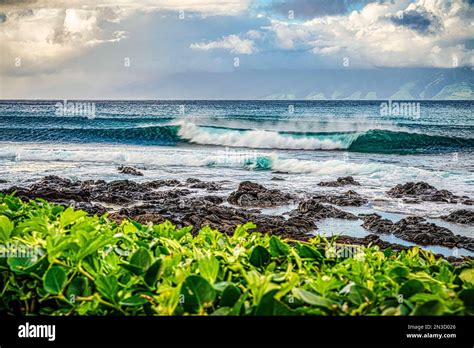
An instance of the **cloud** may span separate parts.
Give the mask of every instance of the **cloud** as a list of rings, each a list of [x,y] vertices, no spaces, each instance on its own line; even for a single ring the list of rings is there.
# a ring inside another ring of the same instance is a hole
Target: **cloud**
[[[404,26],[418,32],[422,34],[431,33],[437,32],[442,29],[442,24],[439,18],[431,13],[425,10],[419,11],[413,9],[409,9],[404,11],[400,11],[395,15],[389,17],[392,22],[397,25]]]
[[[254,41],[247,39],[243,39],[236,35],[231,35],[225,36],[222,39],[205,43],[194,43],[190,45],[190,48],[197,50],[202,50],[206,51],[216,49],[223,49],[228,50],[232,53],[239,54],[251,54],[256,52],[254,45]],[[251,33],[251,35],[255,36],[255,33]]]
[[[320,56],[331,56],[334,61],[342,63],[344,58],[348,58],[351,66],[368,67],[372,66],[387,67],[441,67],[474,66],[474,51],[465,46],[474,36],[474,26],[471,21],[474,16],[474,8],[466,1],[434,0],[419,0],[414,2],[403,0],[398,2],[369,3],[361,11],[354,11],[347,15],[327,16],[318,17],[302,22],[289,22],[273,19],[269,27],[264,28],[274,35],[276,46],[285,49],[307,49]]]
[[[157,11],[169,13],[175,12],[176,16],[180,15],[189,16],[196,14],[204,17],[209,16],[236,15],[247,9],[249,4],[247,0],[210,1],[206,2],[198,0],[162,0],[158,1],[146,0],[138,1],[124,0],[101,0],[97,1],[87,0],[68,1],[64,0],[37,0],[17,1],[5,0],[0,2],[0,51],[2,55],[0,67],[3,74],[21,74],[46,71],[85,53],[97,46],[107,43],[115,43],[127,38],[127,32],[121,27],[121,23],[126,19],[135,15]],[[240,43],[240,50],[245,50],[246,40]],[[22,70],[15,65],[20,59]]]
[[[223,1],[183,0],[143,0],[139,1],[133,0],[52,0],[3,0],[0,4],[0,9],[6,8],[11,10],[26,9],[61,9],[69,8],[86,9],[109,8],[120,9],[125,12],[136,11],[173,11],[177,12],[182,11],[197,13],[209,16],[217,15],[236,15],[247,9],[251,0],[227,0]]]
[[[36,9],[34,10],[23,10],[7,12],[5,21],[0,24],[1,28],[0,37],[3,58],[1,68],[6,71],[14,71],[14,63],[18,61],[26,69],[21,72],[30,71],[40,65],[46,69],[102,43],[119,41],[125,37],[125,33],[121,31],[115,31],[105,34],[102,28],[101,9],[95,10],[69,9]]]
[[[351,1],[343,0],[282,0],[278,1],[273,1],[267,6],[267,10],[275,12],[287,17],[291,12],[295,18],[312,18],[320,16],[335,15],[339,15],[347,13],[353,10],[353,9],[362,7],[371,2],[377,1],[379,0],[355,0]]]

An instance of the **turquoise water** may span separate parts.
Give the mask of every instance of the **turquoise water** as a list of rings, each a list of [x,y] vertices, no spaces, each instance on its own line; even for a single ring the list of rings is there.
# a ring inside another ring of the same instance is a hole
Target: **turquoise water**
[[[191,102],[119,101],[85,101],[94,105],[94,115],[81,115],[80,110],[74,109],[74,104],[69,112],[58,114],[58,101],[2,101],[0,105],[0,141],[20,141],[78,143],[101,143],[178,146],[189,144],[275,149],[310,150],[344,150],[352,152],[405,154],[416,153],[433,153],[457,151],[465,152],[474,150],[472,101],[438,102],[405,102],[418,104],[419,113],[414,112],[401,115],[386,115],[380,102],[330,101],[281,101],[277,102],[259,101],[195,101]]]

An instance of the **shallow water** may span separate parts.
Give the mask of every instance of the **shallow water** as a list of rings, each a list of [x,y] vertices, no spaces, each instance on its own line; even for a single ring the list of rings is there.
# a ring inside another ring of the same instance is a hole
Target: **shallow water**
[[[367,231],[361,226],[363,220],[343,220],[330,218],[318,222],[317,225],[318,229],[310,234],[329,237],[337,235],[346,235],[354,237],[363,238],[371,233]],[[445,256],[474,256],[474,252],[461,248],[453,248],[453,249],[441,246],[433,245],[426,246],[420,246],[421,249],[427,250],[437,254],[441,254]],[[392,243],[408,246],[413,246],[417,244],[399,238],[391,234],[386,235],[384,234],[378,234],[382,240]]]

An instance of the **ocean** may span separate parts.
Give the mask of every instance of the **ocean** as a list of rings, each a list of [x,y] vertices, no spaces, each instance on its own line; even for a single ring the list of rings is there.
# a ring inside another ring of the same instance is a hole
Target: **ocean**
[[[455,233],[474,237],[472,228],[445,222],[436,218],[463,206],[439,203],[410,204],[387,199],[385,192],[397,184],[413,181],[425,181],[439,189],[447,189],[456,194],[474,197],[474,101],[143,101],[0,101],[0,188],[30,183],[46,175],[55,175],[76,179],[101,179],[110,180],[130,178],[115,169],[122,164],[135,166],[144,172],[144,177],[132,177],[133,180],[146,181],[157,179],[183,179],[194,177],[204,180],[225,181],[228,193],[236,188],[239,182],[249,180],[271,187],[303,194],[346,191],[347,188],[324,188],[316,185],[322,181],[350,175],[362,184],[356,190],[371,200],[369,206],[345,210],[357,212],[376,212],[395,221],[407,215],[420,215],[449,228]],[[356,236],[368,234],[358,225],[345,226],[349,222],[325,221],[319,228],[318,232],[328,234],[350,230]],[[265,210],[268,214],[280,214],[291,207]]]

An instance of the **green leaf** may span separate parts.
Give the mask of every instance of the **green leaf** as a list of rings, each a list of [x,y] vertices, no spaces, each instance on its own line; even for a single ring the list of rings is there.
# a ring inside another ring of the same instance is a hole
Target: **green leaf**
[[[288,255],[290,252],[290,247],[285,243],[281,241],[278,237],[274,236],[273,235],[270,239],[269,243],[270,247],[270,252],[273,257]]]
[[[265,248],[263,246],[257,245],[252,251],[250,256],[249,261],[253,266],[258,267],[262,267],[269,263],[271,259],[271,255],[269,251]]]
[[[300,288],[293,288],[292,293],[298,298],[304,302],[313,306],[322,307],[322,308],[331,309],[331,307],[337,303],[329,299],[324,298],[313,293]]]
[[[411,279],[404,283],[400,289],[399,292],[401,294],[407,299],[411,297],[413,295],[424,291],[424,286],[422,282],[418,280],[414,279]]]
[[[29,232],[36,232],[47,233],[48,229],[47,224],[47,219],[44,217],[37,216],[39,217],[33,217],[18,223],[16,229],[19,233],[22,232],[22,233]]]
[[[141,306],[148,303],[148,301],[144,298],[143,298],[138,295],[134,295],[134,296],[129,297],[119,302],[119,304],[126,306]]]
[[[239,315],[244,311],[245,307],[245,301],[246,301],[248,297],[248,293],[246,292],[243,293],[243,294],[235,304],[232,308],[232,310],[229,315],[235,316]]]
[[[221,282],[217,282],[213,284],[212,284],[215,290],[218,292],[222,293],[229,284],[233,284],[232,283],[227,281],[223,281]]]
[[[153,287],[155,286],[157,281],[160,274],[161,267],[162,263],[161,259],[158,259],[151,265],[144,276],[145,281],[148,286]]]
[[[472,288],[470,289],[463,289],[459,294],[459,298],[463,301],[465,306],[468,308],[474,308],[474,289]]]
[[[238,225],[235,230],[233,235],[233,239],[238,240],[236,239],[244,238],[249,234],[249,230],[257,228],[255,224],[251,222],[248,222],[243,225]]]
[[[120,266],[127,270],[136,275],[140,275],[145,271],[140,267],[126,262],[123,262],[119,263],[119,267]]]
[[[117,278],[113,276],[106,276],[100,275],[102,276],[97,277],[95,281],[95,284],[99,293],[107,299],[115,303],[116,302],[117,294],[119,287]]]
[[[31,258],[25,257],[9,257],[7,260],[7,264],[9,265],[11,270],[16,273],[23,274],[29,273],[26,270],[35,263],[33,261]]]
[[[138,229],[133,223],[129,222],[125,222],[122,228],[123,228],[124,233],[129,234],[133,234],[138,232],[139,231]]]
[[[391,257],[389,256],[393,255],[393,250],[389,247],[390,248],[386,248],[383,252],[385,257]]]
[[[76,301],[75,300],[74,298],[78,296],[84,296],[88,294],[88,288],[89,282],[87,278],[83,276],[77,276],[79,277],[74,278],[68,287],[66,291],[66,295],[68,300],[72,302]]]
[[[220,301],[219,306],[224,307],[233,307],[239,299],[241,295],[241,291],[238,287],[233,284],[229,284],[224,290],[221,297]]]
[[[199,258],[198,265],[199,273],[200,273],[202,277],[203,277],[212,284],[216,281],[218,275],[219,269],[219,261],[213,256],[207,256],[200,259]]]
[[[0,218],[0,241],[4,243],[7,243],[10,238],[12,232],[14,228],[14,225],[7,216],[1,215]]]
[[[369,302],[373,301],[375,297],[373,292],[370,290],[362,286],[357,285],[353,285],[350,289],[348,296],[349,301],[356,305],[360,305],[365,302]]]
[[[275,299],[274,297],[279,290],[272,290],[264,295],[257,306],[255,310],[255,315],[260,316],[286,316],[294,314],[292,310],[287,306],[281,302]]]
[[[62,291],[67,279],[66,271],[62,267],[58,266],[52,266],[46,273],[43,279],[43,286],[46,291],[51,294],[60,294]]]
[[[462,270],[459,276],[460,279],[467,283],[473,284],[474,286],[474,268],[467,268],[463,270]]]
[[[181,289],[181,293],[184,297],[183,306],[185,310],[191,313],[199,313],[204,308],[211,304],[215,300],[216,294],[214,289],[211,284],[201,276],[193,275],[189,275],[186,279],[182,285]]]
[[[100,235],[96,237],[95,238],[95,239],[91,241],[87,240],[86,245],[81,248],[77,255],[77,259],[80,260],[92,254],[109,243],[111,239],[108,236],[104,235]]]
[[[219,308],[210,315],[214,316],[227,316],[232,314],[232,308],[228,307],[221,307]]]
[[[46,256],[44,256],[39,259],[24,257],[11,257],[6,260],[12,271],[18,274],[34,274],[40,277],[42,277],[46,271],[49,266],[49,264]]]
[[[324,259],[324,256],[320,251],[313,247],[306,245],[299,245],[298,249],[298,253],[301,258],[315,259],[316,260],[320,261]]]
[[[438,316],[443,314],[444,309],[444,305],[438,300],[433,300],[426,302],[416,307],[414,313],[415,316]]]
[[[410,271],[406,267],[396,266],[389,271],[389,276],[394,279],[398,281],[399,281],[403,278],[406,278],[408,275]]]
[[[87,212],[80,210],[74,210],[74,208],[70,207],[64,211],[60,214],[60,218],[59,219],[61,227],[65,227],[75,222],[81,218],[82,217],[87,215]]]
[[[149,268],[153,259],[151,254],[148,249],[144,248],[145,247],[140,247],[137,251],[133,253],[130,259],[130,264],[138,267],[145,271]]]
[[[20,209],[22,205],[20,203],[19,205],[19,200],[16,198],[10,197],[6,197],[4,201],[7,205],[10,210],[15,211],[16,211]]]

